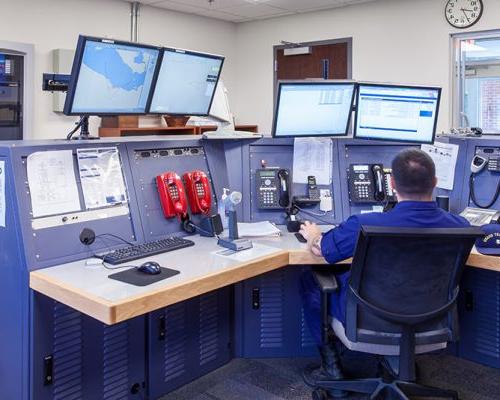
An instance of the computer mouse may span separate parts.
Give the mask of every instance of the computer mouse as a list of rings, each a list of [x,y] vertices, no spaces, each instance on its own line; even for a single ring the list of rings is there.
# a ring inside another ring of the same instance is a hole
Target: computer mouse
[[[137,269],[138,271],[146,274],[153,275],[159,274],[161,273],[161,269],[160,265],[156,262],[152,261],[147,261],[139,266]]]

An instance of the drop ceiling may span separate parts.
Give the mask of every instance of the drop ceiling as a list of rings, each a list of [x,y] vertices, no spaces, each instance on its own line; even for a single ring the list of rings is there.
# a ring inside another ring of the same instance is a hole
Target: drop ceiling
[[[183,12],[233,22],[243,22],[308,12],[341,7],[354,4],[370,2],[376,0],[214,0],[210,1],[206,0],[138,0],[139,3],[155,7]],[[123,0],[129,2],[131,0]]]

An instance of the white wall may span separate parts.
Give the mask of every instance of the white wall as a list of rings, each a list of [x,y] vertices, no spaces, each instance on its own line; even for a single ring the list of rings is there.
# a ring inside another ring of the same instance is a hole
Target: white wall
[[[374,2],[318,12],[245,23],[238,25],[237,38],[238,47],[236,56],[238,77],[236,91],[236,101],[232,102],[236,120],[240,123],[257,123],[263,132],[270,131],[272,122],[273,98],[273,45],[280,45],[280,40],[302,42],[349,37],[353,37],[353,78],[359,80],[380,81],[425,84],[437,84],[443,88],[443,94],[438,131],[450,128],[450,34],[460,31],[451,27],[444,18],[445,0],[379,0]],[[500,29],[500,0],[484,0],[485,10],[483,17],[470,31]]]
[[[52,95],[41,90],[43,72],[51,72],[52,68],[51,50],[58,48],[75,49],[78,34],[84,34],[130,40],[130,5],[126,2],[113,0],[0,0],[1,19],[0,28],[0,40],[35,44],[34,106],[34,124],[33,132],[25,132],[25,138],[63,138],[72,127],[77,118],[63,116],[52,111]],[[233,88],[236,74],[231,60],[234,59],[236,26],[234,24],[143,6],[140,12],[139,40],[148,43],[169,45],[222,54],[228,57],[224,70],[224,78],[227,82],[228,87]],[[99,118],[91,118],[91,130],[96,135],[99,122]]]

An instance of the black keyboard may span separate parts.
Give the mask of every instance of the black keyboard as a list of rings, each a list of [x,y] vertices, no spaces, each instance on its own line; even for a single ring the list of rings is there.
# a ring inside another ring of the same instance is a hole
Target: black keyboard
[[[96,255],[96,257],[100,258],[105,262],[114,265],[132,261],[134,260],[151,256],[192,246],[196,243],[192,241],[178,237],[170,237],[168,238],[131,246],[112,251],[107,253]]]

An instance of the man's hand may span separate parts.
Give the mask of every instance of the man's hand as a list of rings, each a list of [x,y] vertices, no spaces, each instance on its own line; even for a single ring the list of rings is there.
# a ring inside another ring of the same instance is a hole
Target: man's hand
[[[302,223],[299,233],[307,240],[307,244],[308,248],[314,255],[319,257],[322,256],[321,251],[321,231],[317,225],[308,221],[306,221],[303,225]]]

